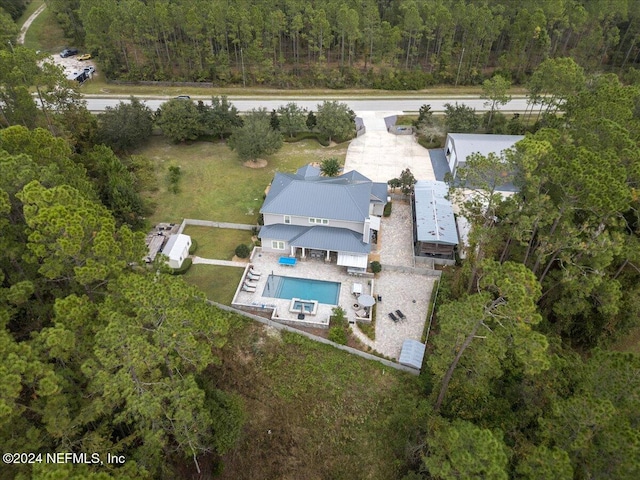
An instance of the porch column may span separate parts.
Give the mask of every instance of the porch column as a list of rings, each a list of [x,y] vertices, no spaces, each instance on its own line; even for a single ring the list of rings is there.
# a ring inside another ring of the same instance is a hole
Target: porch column
[[[301,259],[305,259],[306,257],[306,251],[305,247],[301,247]]]
[[[326,255],[325,262],[330,262],[330,250],[327,250]]]
[[[290,255],[291,257],[295,257],[295,251],[296,247],[295,246],[291,246],[290,249]]]

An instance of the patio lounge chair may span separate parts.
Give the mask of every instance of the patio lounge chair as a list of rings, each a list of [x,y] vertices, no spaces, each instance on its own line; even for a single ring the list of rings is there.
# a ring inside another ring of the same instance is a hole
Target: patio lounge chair
[[[390,312],[388,315],[391,320],[395,323],[399,322],[398,321],[398,318],[395,316],[393,312]]]
[[[242,288],[242,292],[243,291],[247,292],[252,293],[256,292],[256,287],[251,287],[245,284],[243,284]]]
[[[255,276],[260,277],[261,275],[261,273],[253,268],[253,266],[250,266],[249,269],[249,273]]]
[[[245,280],[244,285],[248,287],[255,288],[257,287],[257,283],[250,282],[247,280]]]
[[[260,279],[260,275],[256,275],[251,273],[252,272],[248,272],[246,276],[247,279],[250,280],[257,281]]]
[[[401,320],[406,320],[406,317],[400,310],[396,310],[396,314],[398,315]]]

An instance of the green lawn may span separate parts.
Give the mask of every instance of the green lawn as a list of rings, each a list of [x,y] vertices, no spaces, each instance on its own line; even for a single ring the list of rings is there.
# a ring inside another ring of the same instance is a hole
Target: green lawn
[[[241,279],[243,273],[243,269],[238,267],[229,267],[213,265],[206,265],[198,264],[192,266],[183,277],[186,281],[199,287],[205,294],[208,299],[227,305],[231,304],[236,289]]]
[[[243,398],[248,417],[239,444],[223,458],[224,468],[220,478],[237,480],[258,478],[301,479],[397,479],[402,477],[406,450],[414,429],[426,420],[416,415],[420,391],[417,378],[410,375],[309,340],[299,335],[266,330],[262,325],[239,319],[222,354],[222,364],[214,374],[219,389],[236,392]]]
[[[252,235],[251,231],[217,228],[194,226],[191,225],[186,227],[183,233],[189,235],[197,241],[198,248],[195,254],[200,257],[205,258],[225,260],[230,260],[233,258],[235,249],[241,242],[251,247],[251,239]]]
[[[312,139],[292,144],[285,144],[279,152],[267,158],[269,164],[263,168],[247,168],[223,142],[196,142],[180,145],[171,144],[162,137],[154,137],[147,146],[135,152],[151,159],[155,166],[159,187],[158,191],[149,193],[148,198],[156,207],[149,219],[151,223],[166,222],[179,222],[184,218],[190,218],[248,224],[255,224],[263,201],[263,195],[276,170],[291,172],[307,163],[334,156],[343,161],[346,155],[347,144],[324,148]],[[175,195],[169,191],[166,179],[169,166],[181,167],[180,192]]]

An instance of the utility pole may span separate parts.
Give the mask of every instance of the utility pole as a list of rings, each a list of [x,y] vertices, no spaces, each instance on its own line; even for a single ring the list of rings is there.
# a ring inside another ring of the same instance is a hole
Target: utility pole
[[[243,81],[243,87],[246,87],[245,74],[245,70],[243,58],[243,51],[242,46],[240,50],[241,56],[242,75]]]
[[[456,78],[455,85],[456,86],[458,85],[458,81],[460,73],[462,61],[464,56],[465,48],[463,47],[459,63],[459,65]]]

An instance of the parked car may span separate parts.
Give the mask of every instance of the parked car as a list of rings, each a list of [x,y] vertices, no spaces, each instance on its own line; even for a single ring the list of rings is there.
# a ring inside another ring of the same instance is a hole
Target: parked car
[[[77,71],[67,75],[67,79],[70,80],[79,82],[81,84],[88,79],[89,75],[84,71]]]
[[[65,48],[60,54],[61,57],[64,58],[76,55],[78,54],[78,49],[76,48]]]
[[[177,98],[175,99],[189,100],[192,98],[188,95],[180,95],[174,98]]]
[[[84,60],[88,60],[92,58],[92,56],[90,53],[86,53],[77,57],[77,60],[84,61]]]

